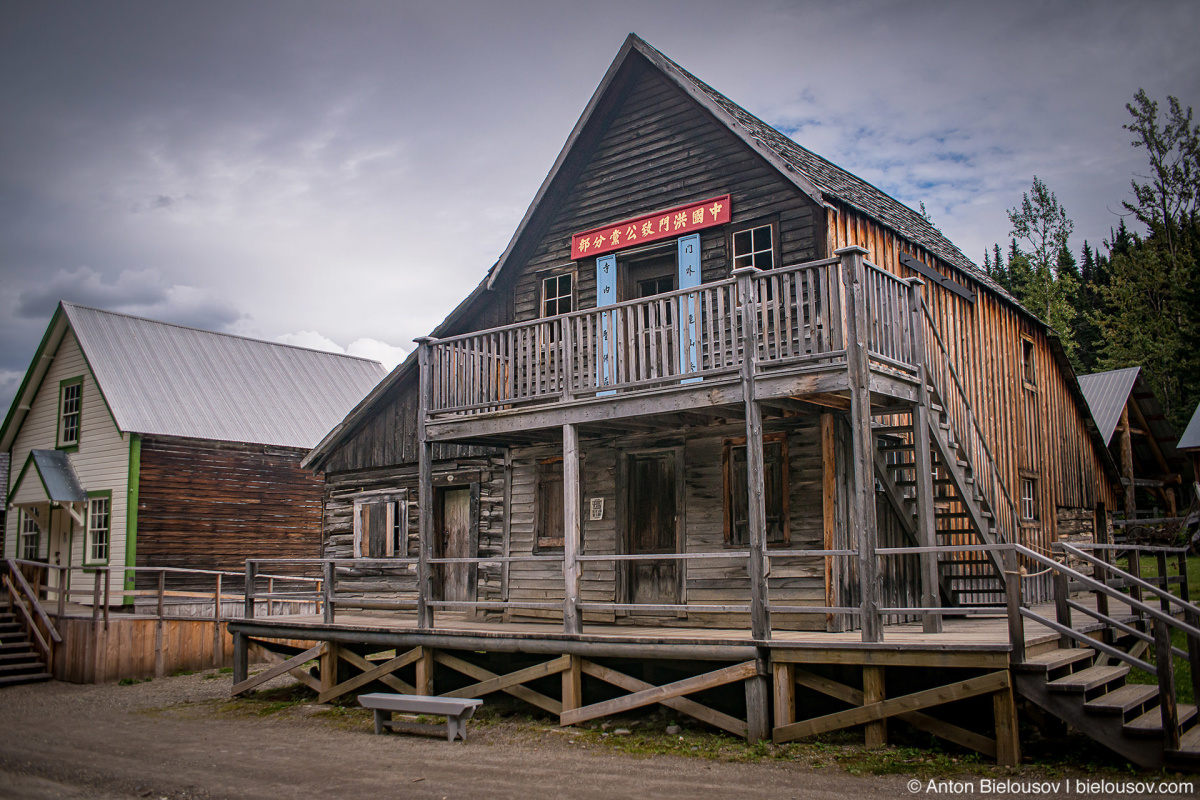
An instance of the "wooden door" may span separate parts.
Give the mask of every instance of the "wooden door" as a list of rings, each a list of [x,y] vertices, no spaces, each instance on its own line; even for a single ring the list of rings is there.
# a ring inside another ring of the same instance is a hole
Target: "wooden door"
[[[634,555],[678,552],[678,506],[675,450],[628,455],[627,552]],[[679,603],[681,567],[678,560],[628,561],[628,592],[631,603],[658,605]]]
[[[437,540],[439,558],[470,558],[470,520],[471,492],[469,488],[443,490],[441,494],[440,530]],[[441,564],[442,600],[467,601],[472,599],[469,582],[470,569],[468,564]]]

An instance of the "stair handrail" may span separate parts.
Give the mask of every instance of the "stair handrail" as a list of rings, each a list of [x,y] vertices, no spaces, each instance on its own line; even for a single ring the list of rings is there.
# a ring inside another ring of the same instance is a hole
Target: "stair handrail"
[[[46,627],[51,639],[56,643],[61,643],[62,639],[56,628],[53,624],[49,616],[41,605],[32,589],[18,567],[16,559],[6,558],[6,562],[10,573],[15,579],[16,586],[20,588],[20,593],[26,597],[37,616]],[[31,626],[34,620],[30,619]],[[15,587],[12,591],[16,592]]]
[[[1181,728],[1178,715],[1173,658],[1176,654],[1190,660],[1194,695],[1200,696],[1200,608],[1185,599],[1174,596],[1104,561],[1090,557],[1080,549],[1064,543],[1055,543],[1055,547],[1064,553],[1081,557],[1100,570],[1113,573],[1145,591],[1150,591],[1166,602],[1179,604],[1187,621],[1178,620],[1169,609],[1157,608],[1109,586],[1107,574],[1099,580],[1020,544],[1008,545],[1012,552],[1053,571],[1056,578],[1056,603],[1059,620],[1050,620],[1017,602],[1016,607],[1017,619],[1011,618],[1014,610],[1010,595],[1010,634],[1013,638],[1014,651],[1023,661],[1024,645],[1023,618],[1031,619],[1072,640],[1143,670],[1158,679],[1165,750],[1176,750],[1180,747]],[[1070,626],[1070,609],[1079,610],[1112,627],[1154,645],[1156,664],[1151,664],[1102,641],[1098,641]],[[1154,633],[1152,637],[1118,621],[1111,616],[1070,600],[1067,592],[1070,580],[1127,605],[1131,611],[1154,620]],[[1187,651],[1173,646],[1171,639],[1171,630],[1181,631],[1189,645]]]
[[[969,396],[949,356],[947,347],[939,332],[931,311],[923,296],[921,302],[928,330],[932,333],[932,337],[926,337],[926,342],[934,342],[941,361],[962,399],[962,404],[979,446],[969,448],[973,456],[978,448],[986,458],[987,467],[990,471],[990,481],[997,485],[1006,504],[1006,517],[1002,520],[999,515],[995,517],[1001,537],[1001,541],[1016,541],[1015,533],[1016,521],[1018,517],[1015,504],[988,445],[987,440],[969,401]],[[932,384],[935,380],[934,371],[926,369],[925,379]],[[943,395],[943,406],[953,419],[953,411]],[[999,498],[986,497],[994,510]],[[934,387],[941,396],[942,388],[934,382]],[[1011,527],[1012,531],[1007,531],[1005,527]]]

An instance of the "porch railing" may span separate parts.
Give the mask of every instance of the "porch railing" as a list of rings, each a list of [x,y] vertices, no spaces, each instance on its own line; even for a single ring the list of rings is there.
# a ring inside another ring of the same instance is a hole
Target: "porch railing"
[[[745,314],[738,301],[738,277],[548,318],[430,341],[429,348],[430,413],[455,415],[483,413],[535,404],[593,397],[737,375],[744,356]],[[786,367],[831,365],[846,361],[845,304],[838,257],[762,272],[749,278],[756,314],[758,368],[762,373]],[[867,344],[873,365],[915,377],[919,361],[908,300],[908,283],[868,263],[865,278]]]

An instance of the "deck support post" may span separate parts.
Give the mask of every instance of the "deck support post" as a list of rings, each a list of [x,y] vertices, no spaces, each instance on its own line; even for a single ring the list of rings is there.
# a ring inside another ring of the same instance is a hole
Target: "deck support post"
[[[1015,550],[1008,549],[1003,552],[1004,565],[1007,619],[1011,649],[1010,664],[1023,664],[1026,659],[1025,635],[1023,618],[1020,613],[1022,596],[1020,566]]]
[[[418,552],[417,622],[418,628],[432,628],[434,624],[434,610],[428,603],[433,597],[433,581],[432,566],[429,562],[433,555],[433,521],[434,491],[432,483],[433,446],[427,437],[426,423],[431,403],[432,379],[430,372],[430,346],[433,341],[432,337],[420,337],[414,340],[419,346],[418,355],[419,389],[418,412],[419,465],[418,474],[418,521],[419,525]]]
[[[1134,482],[1134,471],[1131,433],[1128,403],[1122,409],[1118,429],[1121,460],[1121,473],[1124,485],[1124,502],[1125,520],[1130,521],[1136,520],[1136,488]]]
[[[246,634],[239,632],[232,632],[233,648],[232,680],[234,685],[244,682],[248,677],[248,646]]]
[[[752,744],[761,741],[771,741],[769,687],[769,680],[766,667],[766,661],[761,657],[756,660],[757,673],[744,679],[747,714],[747,741]]]
[[[253,619],[255,615],[255,584],[257,576],[257,570],[258,566],[256,562],[252,560],[247,560],[245,565],[244,594],[244,617],[247,619]]]
[[[741,374],[746,416],[746,461],[747,465],[749,562],[751,633],[756,641],[770,640],[771,630],[767,582],[769,567],[766,556],[766,526],[762,418],[761,407],[755,396],[755,386],[759,345],[757,295],[752,281],[759,271],[751,266],[733,271],[738,283],[738,294],[741,310],[741,344],[743,356]],[[747,682],[748,701],[751,682]]]
[[[863,704],[867,705],[884,702],[886,698],[884,668],[878,665],[863,665]],[[887,726],[886,717],[881,719],[865,724],[865,746],[870,747],[879,747],[887,744]]]
[[[435,658],[434,649],[422,646],[420,650],[420,655],[415,664],[415,684],[416,694],[424,696],[434,696],[434,678]]]
[[[325,693],[337,686],[340,654],[339,653],[340,645],[334,642],[327,642],[325,649],[319,657],[320,687],[320,693]]]
[[[1019,766],[1021,762],[1021,754],[1015,693],[1013,687],[1009,687],[992,695],[995,726],[996,750],[997,764],[1001,766]]]
[[[925,319],[922,307],[922,289],[924,282],[916,278],[908,280],[910,313],[913,330],[913,346],[912,361],[917,365],[918,397],[912,413],[918,540],[922,547],[936,547],[935,513],[929,435],[929,400],[928,383],[925,371]],[[921,606],[928,608],[940,607],[939,575],[937,554],[931,551],[920,554],[921,588]],[[923,618],[923,633],[941,633],[943,629],[941,614],[925,614]]]
[[[795,695],[795,665],[790,663],[782,663],[776,662],[772,664],[774,705],[774,723],[776,727],[796,722]]]
[[[582,670],[583,658],[573,655],[569,657],[571,665],[561,673],[562,687],[562,711],[568,711],[583,707],[582,686]]]
[[[869,385],[870,377],[867,344],[866,302],[864,297],[866,249],[857,244],[834,251],[841,259],[845,304],[845,336],[851,401],[852,459],[853,487],[850,506],[852,531],[858,535],[858,569],[861,597],[861,629],[863,642],[879,642],[883,640],[882,621],[879,614],[879,573],[876,559],[877,531],[874,497],[874,466]]]
[[[577,560],[581,541],[580,525],[581,511],[579,463],[580,464],[578,427],[569,422],[563,426],[564,556],[563,564],[564,594],[563,619],[564,633],[576,635],[582,633],[582,621],[578,606],[580,587],[580,566]]]

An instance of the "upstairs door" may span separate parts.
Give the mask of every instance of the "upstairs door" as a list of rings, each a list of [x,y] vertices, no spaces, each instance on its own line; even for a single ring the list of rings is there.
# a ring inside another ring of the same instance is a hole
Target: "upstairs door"
[[[627,471],[628,491],[626,530],[627,534],[626,551],[632,555],[647,555],[679,552],[679,519],[676,450],[628,455]],[[627,562],[628,597],[631,603],[658,605],[672,605],[681,603],[680,581],[682,573],[680,561],[673,560],[641,560]]]
[[[472,558],[470,543],[471,519],[471,489],[465,488],[440,490],[440,507],[438,534],[435,542],[438,546],[437,558]],[[470,583],[470,564],[439,564],[443,600],[456,601],[466,601],[473,600]]]

